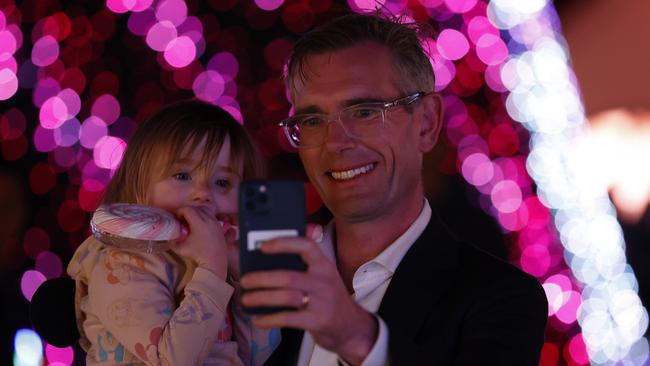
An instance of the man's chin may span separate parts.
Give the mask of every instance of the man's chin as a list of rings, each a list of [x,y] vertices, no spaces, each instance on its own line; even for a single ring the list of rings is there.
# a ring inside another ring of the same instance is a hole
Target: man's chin
[[[341,220],[352,223],[359,222],[365,222],[379,216],[382,207],[376,199],[363,199],[359,197],[351,198],[331,202],[325,204],[337,220]]]

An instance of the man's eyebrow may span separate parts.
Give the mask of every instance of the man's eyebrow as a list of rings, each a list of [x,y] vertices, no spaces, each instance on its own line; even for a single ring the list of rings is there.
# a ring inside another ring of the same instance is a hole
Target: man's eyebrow
[[[376,97],[358,97],[347,100],[343,101],[340,105],[340,109],[359,104],[364,103],[383,103],[386,101],[382,98]],[[315,105],[308,105],[308,106],[297,108],[295,112],[296,115],[301,114],[324,113],[322,109]]]

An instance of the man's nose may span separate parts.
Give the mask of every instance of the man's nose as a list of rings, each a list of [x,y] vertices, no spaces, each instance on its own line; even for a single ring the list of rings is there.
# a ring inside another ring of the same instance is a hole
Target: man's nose
[[[328,148],[335,149],[339,149],[347,147],[352,145],[353,141],[353,137],[341,121],[337,119],[333,119],[328,122],[326,127],[324,139],[324,143]]]

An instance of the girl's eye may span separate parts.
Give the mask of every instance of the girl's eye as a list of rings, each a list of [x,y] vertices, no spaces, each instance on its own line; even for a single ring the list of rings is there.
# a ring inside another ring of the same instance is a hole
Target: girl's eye
[[[181,172],[179,173],[175,173],[173,176],[175,179],[183,181],[191,180],[191,177],[189,173]]]
[[[231,186],[231,184],[229,180],[225,179],[217,179],[215,182],[216,186],[220,187],[221,188],[230,188]]]

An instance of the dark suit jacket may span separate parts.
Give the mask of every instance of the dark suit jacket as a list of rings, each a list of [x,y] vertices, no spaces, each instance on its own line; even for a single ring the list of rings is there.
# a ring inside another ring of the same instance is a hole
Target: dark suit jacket
[[[378,314],[386,323],[389,330],[389,356],[391,365],[526,365],[537,366],[543,342],[548,309],[545,295],[541,286],[535,278],[500,260],[467,244],[457,241],[445,228],[434,214],[426,229],[409,250],[398,267],[381,302]],[[283,329],[281,344],[265,365],[296,365],[303,332],[295,329]]]

